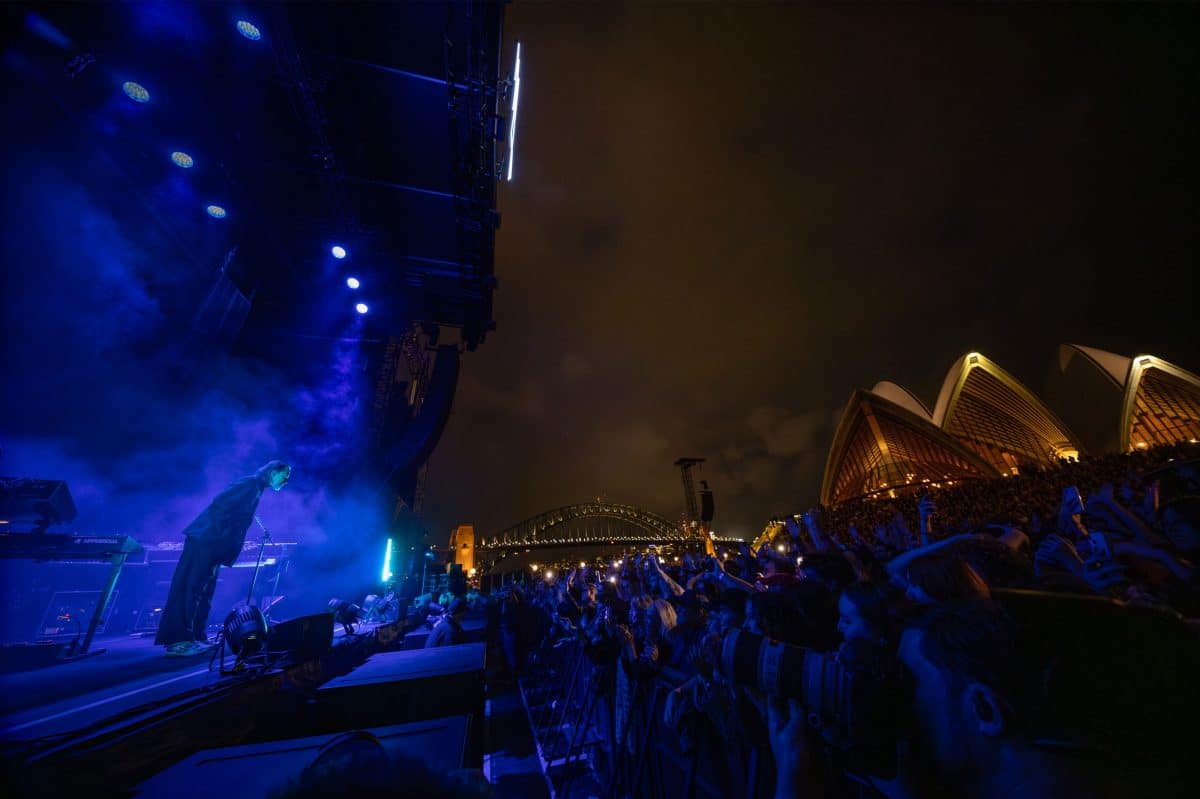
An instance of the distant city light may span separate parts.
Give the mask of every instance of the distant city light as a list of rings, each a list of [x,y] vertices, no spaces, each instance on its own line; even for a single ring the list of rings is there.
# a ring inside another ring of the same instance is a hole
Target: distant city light
[[[149,101],[150,97],[148,90],[136,82],[126,81],[122,86],[124,93],[131,99],[139,103],[145,103]]]
[[[171,153],[171,160],[175,165],[188,170],[194,166],[194,159],[188,154],[181,151],[176,151]]]
[[[586,563],[584,561],[580,561],[579,566],[580,568],[584,568],[586,565]]]
[[[366,314],[369,310],[368,306],[364,303],[359,303],[355,305],[355,310],[360,314]]]
[[[347,286],[351,289],[358,289],[361,285],[359,280],[355,277],[348,277],[346,281]]]
[[[331,249],[331,253],[335,258],[340,259],[344,259],[348,254],[346,249],[339,245],[334,245]]]
[[[552,578],[554,573],[553,570],[546,570],[545,575],[546,579],[550,579]]]
[[[208,205],[205,211],[212,217],[216,219],[222,219],[226,217],[226,210],[222,207],[218,205]]]
[[[613,568],[618,568],[620,563],[618,560],[614,560],[612,563]]]
[[[256,26],[249,22],[244,20],[239,20],[236,24],[237,31],[246,38],[253,41],[257,41],[261,39],[261,32]]]
[[[514,74],[514,84],[513,99],[509,122],[509,154],[506,180],[511,182],[513,174],[513,168],[515,160],[515,141],[520,82],[520,44],[518,41],[517,45]]]

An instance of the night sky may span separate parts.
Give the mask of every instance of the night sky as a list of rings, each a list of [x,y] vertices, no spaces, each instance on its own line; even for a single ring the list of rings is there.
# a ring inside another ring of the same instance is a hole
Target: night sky
[[[505,73],[518,39],[524,47],[515,181],[500,186],[493,334],[464,360],[454,412],[431,460],[424,512],[435,541],[466,521],[486,536],[548,509],[601,496],[677,518],[684,506],[675,458],[708,457],[702,473],[716,491],[716,531],[752,537],[767,518],[815,503],[835,423],[852,391],[890,378],[932,403],[947,369],[965,351],[980,350],[1040,392],[1062,341],[1160,357],[1200,372],[1200,339],[1195,334],[1200,10],[1174,6],[804,8],[757,5],[623,6],[517,1],[507,8]],[[264,522],[302,541],[327,582],[312,591],[343,591],[343,575],[376,575],[386,519],[375,483],[355,478],[364,353],[347,347],[313,358],[263,291],[250,318],[279,328],[271,365],[220,351],[197,361],[187,343],[193,317],[228,249],[237,244],[247,264],[315,223],[305,217],[277,227],[234,194],[224,223],[202,216],[197,192],[228,195],[216,153],[267,208],[291,208],[290,186],[256,165],[297,136],[290,111],[276,123],[257,88],[272,81],[273,51],[239,40],[212,5],[39,6],[64,33],[26,32],[0,52],[4,193],[0,311],[4,388],[0,393],[0,473],[68,480],[84,532],[127,531],[145,542],[172,541],[219,488],[274,456],[298,463],[288,490],[262,504]],[[296,242],[325,258],[286,264],[264,287],[293,287],[331,304],[320,313],[348,316],[345,294],[325,288],[331,262],[319,237]],[[165,157],[181,135],[196,147],[199,165],[185,178]],[[151,84],[156,101],[137,107],[118,88],[131,72]],[[63,59],[90,48],[100,56],[77,80],[63,77]],[[420,109],[397,99],[387,122],[421,129]],[[363,118],[329,116],[334,141],[355,140]],[[388,128],[362,149],[402,165]],[[207,113],[206,95],[247,115]],[[0,14],[20,30],[26,8]],[[304,385],[288,369],[304,361]]]
[[[454,413],[430,467],[427,510],[434,532],[470,521],[485,535],[547,509],[600,496],[677,517],[683,505],[675,457],[708,457],[702,474],[716,490],[718,531],[752,537],[767,517],[814,503],[834,426],[852,389],[894,379],[932,404],[946,370],[963,351],[980,350],[1040,392],[1060,341],[1131,353],[1150,352],[1200,371],[1200,344],[1194,332],[1200,20],[1195,9],[1167,7],[804,8],[756,5],[621,6],[518,2],[509,8],[506,37],[523,45],[521,112],[514,183],[502,187],[503,224],[497,239],[496,332],[466,360]]]

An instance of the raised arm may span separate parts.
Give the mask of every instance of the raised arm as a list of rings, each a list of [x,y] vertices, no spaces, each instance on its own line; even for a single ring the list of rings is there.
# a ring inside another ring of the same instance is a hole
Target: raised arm
[[[888,562],[887,570],[892,581],[902,586],[907,586],[906,574],[910,564],[920,558],[940,551],[960,541],[975,539],[987,539],[986,535],[970,533],[955,536],[902,553]]]
[[[1098,510],[1106,515],[1116,524],[1124,528],[1131,534],[1142,541],[1155,546],[1160,546],[1164,543],[1163,539],[1138,517],[1122,505],[1116,498],[1111,484],[1105,484],[1089,498],[1089,510]]]
[[[684,588],[679,585],[663,568],[657,556],[653,554],[650,558],[651,565],[657,572],[660,579],[667,587],[673,596],[679,596],[684,593]]]
[[[712,572],[719,584],[731,588],[735,588],[752,593],[758,591],[754,585],[727,573],[720,559],[713,557]]]
[[[932,542],[932,526],[933,520],[936,510],[936,506],[932,498],[928,495],[923,495],[918,502],[920,542],[922,546],[929,546]]]
[[[832,542],[821,529],[820,520],[820,510],[814,506],[802,515],[802,519],[809,531],[815,547],[818,551],[825,552],[833,552],[838,551],[839,547],[834,546]]]

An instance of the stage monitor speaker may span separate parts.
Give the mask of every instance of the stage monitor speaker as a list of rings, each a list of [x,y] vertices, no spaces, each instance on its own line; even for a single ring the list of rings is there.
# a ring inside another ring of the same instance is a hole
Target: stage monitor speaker
[[[352,737],[362,738],[367,734],[378,742],[389,761],[395,777],[394,795],[404,795],[405,776],[412,763],[418,762],[435,774],[442,774],[475,765],[468,758],[467,750],[471,733],[476,726],[469,716],[459,715],[412,723],[359,729],[350,735],[332,731],[311,737],[270,741],[226,748],[202,750],[168,767],[139,786],[138,797],[170,797],[174,799],[209,799],[213,797],[266,796],[284,793],[289,784],[300,781],[305,773],[328,758],[334,746],[344,755],[346,747],[337,745]]]
[[[485,643],[470,643],[414,651],[378,652],[348,674],[333,678],[317,688],[315,705],[307,706],[302,718],[288,719],[296,733],[315,734],[338,730],[357,729],[395,722],[405,723],[451,715],[469,715],[480,721],[484,716],[486,652]],[[482,763],[482,724],[473,725],[468,761],[473,768]]]
[[[280,622],[271,627],[268,640],[268,649],[275,652],[287,651],[300,660],[310,659],[322,656],[332,648],[334,617],[332,613],[321,613]]]

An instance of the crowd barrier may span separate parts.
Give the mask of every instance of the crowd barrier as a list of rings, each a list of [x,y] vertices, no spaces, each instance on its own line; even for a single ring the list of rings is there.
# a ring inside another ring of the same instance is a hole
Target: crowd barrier
[[[544,769],[554,797],[572,796],[572,787],[585,796],[583,783],[592,782],[607,799],[746,799],[773,794],[774,768],[767,746],[754,746],[744,735],[731,740],[704,713],[689,713],[678,729],[668,726],[663,715],[669,694],[690,677],[667,667],[652,676],[618,676],[621,664],[595,664],[580,640],[570,636],[553,640],[548,621],[541,626],[542,643],[533,645],[519,670],[519,683]],[[505,646],[510,655],[520,653],[521,646],[511,641]]]

